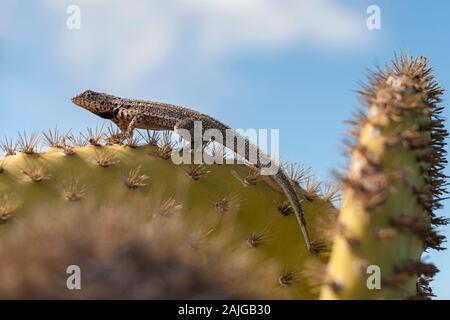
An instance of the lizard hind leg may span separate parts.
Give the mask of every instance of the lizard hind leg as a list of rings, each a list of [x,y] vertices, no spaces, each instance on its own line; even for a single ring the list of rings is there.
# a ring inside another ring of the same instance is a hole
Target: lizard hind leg
[[[121,128],[124,138],[128,141],[128,145],[133,145],[133,137],[134,129],[137,128],[140,123],[145,120],[142,115],[136,115],[138,116],[134,116],[128,124],[123,124],[117,125]]]

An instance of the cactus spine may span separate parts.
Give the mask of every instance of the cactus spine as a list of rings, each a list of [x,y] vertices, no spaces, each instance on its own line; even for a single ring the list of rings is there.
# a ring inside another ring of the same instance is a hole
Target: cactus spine
[[[343,203],[339,217],[339,230],[334,241],[326,279],[321,292],[321,299],[370,299],[377,298],[394,299],[431,296],[432,292],[426,285],[437,270],[435,266],[421,261],[421,254],[428,248],[441,249],[443,237],[436,233],[432,225],[446,224],[446,219],[435,217],[433,210],[439,207],[444,191],[445,177],[442,173],[444,161],[444,138],[447,134],[439,115],[442,107],[438,106],[443,91],[435,82],[425,58],[413,59],[403,55],[394,59],[393,64],[384,71],[379,70],[371,75],[369,83],[360,93],[368,109],[367,114],[362,114],[354,123],[357,129],[352,132],[357,139],[351,148],[352,159],[348,175],[342,179],[344,190]],[[376,276],[371,277],[379,266],[380,278],[378,285]]]

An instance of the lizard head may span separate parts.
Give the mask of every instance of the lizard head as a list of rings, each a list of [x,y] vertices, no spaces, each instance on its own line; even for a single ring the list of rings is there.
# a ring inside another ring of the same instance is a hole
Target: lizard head
[[[75,104],[103,118],[108,119],[112,119],[114,116],[114,110],[113,106],[110,102],[111,96],[103,93],[99,93],[91,90],[87,90],[82,93],[72,98],[71,101]]]

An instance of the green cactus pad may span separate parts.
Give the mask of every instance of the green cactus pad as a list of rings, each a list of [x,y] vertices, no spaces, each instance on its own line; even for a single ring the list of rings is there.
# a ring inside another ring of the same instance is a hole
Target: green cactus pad
[[[238,252],[240,259],[251,261],[246,272],[263,275],[256,280],[248,276],[247,288],[264,286],[265,294],[259,294],[255,291],[246,291],[244,296],[306,299],[317,298],[317,291],[312,290],[312,285],[302,275],[305,262],[311,257],[306,251],[296,219],[286,202],[285,196],[273,187],[269,177],[260,177],[245,165],[235,164],[198,166],[192,165],[176,165],[167,157],[171,149],[169,144],[156,146],[148,145],[133,147],[117,144],[101,146],[94,132],[90,131],[83,146],[69,147],[62,136],[47,137],[53,147],[39,153],[35,151],[34,141],[22,141],[21,149],[28,152],[12,152],[2,160],[0,179],[0,212],[1,216],[0,237],[5,239],[5,246],[0,253],[0,259],[15,244],[11,239],[18,228],[24,228],[39,215],[42,220],[48,215],[48,225],[56,218],[55,227],[62,223],[52,211],[59,210],[62,214],[88,202],[90,213],[81,215],[86,219],[101,212],[103,207],[120,207],[131,219],[143,216],[181,220],[186,236],[183,240],[187,250],[191,250],[193,257],[204,248],[220,244],[220,252],[215,252],[225,261]],[[319,259],[325,261],[327,257],[327,239],[320,230],[331,228],[322,221],[331,221],[337,212],[329,198],[323,199],[312,191],[298,188],[299,194],[309,195],[302,203]],[[87,236],[85,232],[96,232],[94,227],[91,231],[80,231],[80,237]],[[116,142],[110,137],[106,140],[111,143]],[[73,227],[80,228],[79,220]],[[151,219],[143,224],[152,225]],[[35,226],[32,232],[40,233]],[[78,257],[75,250],[73,260]],[[37,250],[47,250],[38,246]],[[45,259],[37,259],[37,264]]]

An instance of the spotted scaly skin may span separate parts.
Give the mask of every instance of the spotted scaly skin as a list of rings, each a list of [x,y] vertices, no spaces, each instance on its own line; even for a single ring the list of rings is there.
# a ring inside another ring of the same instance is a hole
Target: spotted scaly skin
[[[88,90],[72,98],[73,103],[103,118],[113,121],[121,130],[126,137],[131,138],[134,129],[161,130],[172,130],[179,133],[182,129],[189,131],[194,138],[194,122],[201,122],[202,130],[205,131],[211,129],[218,130],[225,138],[231,128],[223,123],[207,115],[185,107],[159,102],[130,99],[126,99],[103,93]],[[293,208],[301,229],[307,249],[311,252],[312,251],[310,238],[307,229],[303,210],[296,192],[288,178],[281,168],[277,168],[277,172],[272,176],[288,198]],[[258,147],[250,143],[248,139],[239,136],[244,142],[244,152],[235,144],[231,147],[232,151],[250,162],[249,154],[257,154],[259,156],[254,165],[259,168],[269,167],[274,164],[268,161],[268,156],[263,153]],[[238,136],[235,132],[232,133]]]

